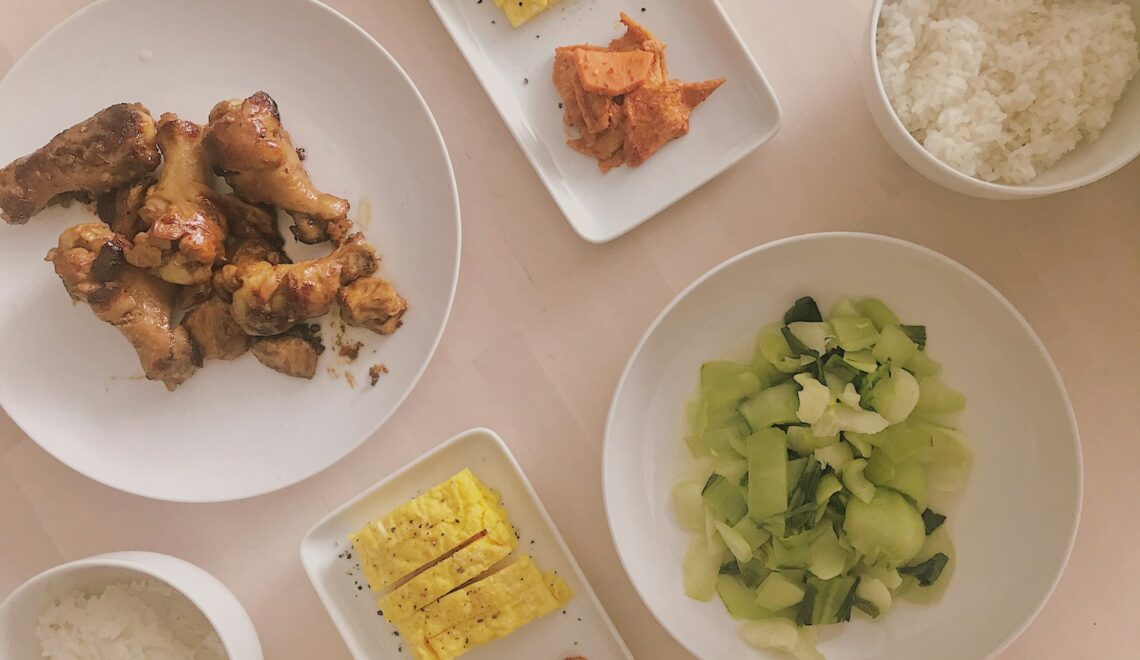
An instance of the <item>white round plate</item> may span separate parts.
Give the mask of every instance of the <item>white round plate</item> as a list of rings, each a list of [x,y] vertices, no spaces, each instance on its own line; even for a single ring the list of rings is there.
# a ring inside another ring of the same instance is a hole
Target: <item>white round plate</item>
[[[265,90],[277,100],[285,127],[307,152],[306,166],[316,185],[353,203],[351,215],[384,258],[380,271],[410,302],[403,329],[388,338],[352,328],[351,337],[364,342],[358,361],[348,366],[339,363],[330,330],[325,329],[326,350],[313,381],[287,378],[262,366],[249,353],[235,362],[210,362],[174,393],[143,378],[134,351],[113,327],[97,320],[86,305],[73,305],[44,256],[67,226],[96,219],[86,207],[50,208],[23,226],[0,226],[0,401],[17,424],[46,450],[77,471],[113,487],[143,496],[178,501],[220,501],[254,496],[296,483],[331,465],[369,437],[398,406],[421,376],[439,341],[451,307],[458,275],[460,235],[458,195],[446,148],[428,107],[402,69],[378,43],[342,15],[311,0],[105,0],[75,14],[36,44],[0,82],[0,160],[3,164],[42,145],[59,131],[118,101],[141,101],[156,115],[167,110],[202,123],[216,102]],[[370,388],[366,371],[374,363],[384,363],[391,371]],[[290,253],[297,259],[327,253],[327,246]],[[344,372],[353,373],[355,388],[345,381]]]
[[[712,359],[750,359],[757,329],[779,318],[798,296],[813,295],[825,310],[841,296],[881,298],[906,322],[927,325],[930,355],[944,364],[944,380],[969,397],[961,427],[973,443],[974,463],[970,481],[948,512],[947,528],[955,545],[957,565],[943,597],[931,606],[900,603],[878,622],[857,616],[848,624],[825,628],[820,649],[829,660],[881,659],[968,660],[989,656],[1010,643],[1030,622],[1052,591],[1070,554],[1079,516],[1082,482],[1080,443],[1068,395],[1043,345],[1013,306],[978,276],[942,255],[900,240],[865,234],[835,233],[798,237],[759,246],[714,268],[678,296],[654,322],[633,355],[618,386],[607,425],[604,455],[604,494],[610,528],[623,565],[643,600],[663,625],[694,654],[707,659],[779,657],[747,647],[719,599],[703,603],[685,597],[680,566],[690,536],[675,522],[670,489],[693,461],[683,441],[684,406],[696,390],[699,364]]]

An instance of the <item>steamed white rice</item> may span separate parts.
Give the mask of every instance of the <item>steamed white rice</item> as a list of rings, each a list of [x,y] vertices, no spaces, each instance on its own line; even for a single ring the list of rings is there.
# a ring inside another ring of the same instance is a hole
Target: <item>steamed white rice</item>
[[[1083,141],[1095,141],[1112,116],[1113,108],[1140,67],[1135,26],[1129,5],[1108,0],[887,0],[882,9],[876,45],[880,72],[887,95],[903,124],[929,152],[956,170],[984,180],[1018,184],[1029,182]]]
[[[68,594],[39,617],[36,632],[41,644],[42,657],[54,660],[224,660],[227,655],[216,633],[205,617],[188,599],[164,583],[152,579],[108,586],[98,595],[88,595],[78,591]]]

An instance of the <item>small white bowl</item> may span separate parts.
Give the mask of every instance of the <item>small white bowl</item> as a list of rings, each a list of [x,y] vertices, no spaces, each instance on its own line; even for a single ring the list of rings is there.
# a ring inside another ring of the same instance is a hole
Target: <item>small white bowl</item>
[[[1002,295],[967,268],[931,250],[901,240],[868,234],[824,233],[785,239],[751,249],[711,270],[682,292],[655,320],[635,350],[618,385],[607,422],[603,460],[604,500],[614,544],[631,582],[654,615],[691,653],[708,660],[783,657],[748,647],[738,634],[739,626],[718,599],[703,603],[685,597],[681,565],[691,535],[678,524],[671,503],[671,488],[696,463],[683,442],[685,405],[696,392],[700,364],[717,359],[751,360],[757,329],[781,316],[795,298],[812,294],[825,310],[841,296],[882,298],[904,321],[928,326],[930,356],[942,363],[946,382],[966,395],[968,403],[960,422],[974,453],[972,473],[964,490],[943,506],[957,564],[941,598],[928,606],[899,602],[878,622],[858,616],[842,626],[822,627],[820,649],[829,660],[976,660],[996,654],[1024,630],[1051,594],[1071,553],[1081,506],[1082,466],[1079,438],[1069,397],[1045,348],[1024,319]]]
[[[930,180],[954,191],[976,197],[1005,200],[1036,198],[1084,186],[1107,176],[1124,166],[1140,155],[1140,77],[1133,80],[1116,106],[1110,121],[1098,139],[1091,144],[1083,143],[1029,183],[1022,185],[991,183],[962,173],[945,164],[925,149],[906,129],[895,112],[885,92],[879,70],[876,47],[878,23],[884,0],[875,0],[866,36],[862,72],[864,91],[873,118],[884,138],[911,167]],[[1126,0],[1133,8],[1134,20],[1140,21],[1140,0]]]
[[[40,643],[35,633],[36,622],[44,611],[62,597],[75,590],[93,593],[115,583],[152,579],[165,583],[183,595],[201,611],[217,633],[230,660],[262,660],[263,656],[256,631],[250,618],[236,597],[215,577],[193,564],[171,556],[149,552],[130,551],[98,555],[56,566],[28,580],[0,603],[0,658],[38,658],[41,654]]]

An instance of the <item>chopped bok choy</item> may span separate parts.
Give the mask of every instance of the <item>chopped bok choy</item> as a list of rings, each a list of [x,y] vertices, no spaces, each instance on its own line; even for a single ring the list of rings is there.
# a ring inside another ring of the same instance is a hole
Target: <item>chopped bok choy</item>
[[[950,580],[952,553],[946,540],[946,512],[930,509],[931,492],[955,492],[965,487],[973,459],[968,442],[956,426],[966,398],[943,381],[941,364],[927,355],[927,327],[906,324],[883,302],[873,298],[836,301],[826,318],[813,298],[802,297],[777,322],[760,329],[752,362],[709,361],[700,368],[698,395],[689,408],[686,444],[705,470],[675,486],[672,495],[678,523],[694,535],[683,562],[685,593],[700,601],[718,596],[731,616],[743,620],[740,636],[754,647],[785,652],[796,659],[820,658],[812,627],[847,622],[856,611],[874,619],[887,615],[899,592]]]

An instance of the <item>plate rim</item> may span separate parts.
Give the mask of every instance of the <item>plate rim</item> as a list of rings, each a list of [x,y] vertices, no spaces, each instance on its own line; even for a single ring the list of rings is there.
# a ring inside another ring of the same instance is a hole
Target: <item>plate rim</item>
[[[726,171],[772,139],[779,131],[782,125],[783,112],[779,99],[755,57],[728,16],[719,0],[705,0],[727,28],[736,46],[743,56],[744,64],[751,68],[766,95],[772,102],[775,112],[774,120],[768,131],[753,131],[742,148],[727,151],[726,161],[690,185],[680,187],[677,192],[664,196],[662,202],[635,221],[610,230],[593,233],[585,230],[577,216],[589,214],[572,197],[556,191],[556,182],[538,163],[536,155],[530,149],[519,128],[530,128],[530,123],[523,118],[514,122],[502,103],[490,90],[475,61],[475,54],[462,46],[455,26],[446,18],[442,4],[453,0],[428,0],[449,36],[535,173],[567,222],[581,239],[593,244],[603,244],[625,235],[679,202]],[[569,185],[563,177],[563,188],[569,189]],[[491,61],[483,55],[482,61]]]
[[[926,246],[891,236],[869,232],[849,231],[824,231],[789,236],[757,245],[728,258],[703,273],[678,293],[652,321],[633,349],[620,375],[607,413],[603,441],[602,464],[602,494],[608,530],[623,570],[641,601],[661,626],[684,648],[697,657],[704,657],[667,624],[656,608],[646,597],[641,587],[632,577],[617,537],[610,495],[610,474],[611,454],[616,443],[612,435],[617,415],[617,404],[633,366],[650,337],[675,307],[708,280],[739,262],[763,252],[796,243],[830,239],[853,239],[884,243],[911,250],[943,264],[964,275],[996,299],[1028,335],[1030,342],[1043,358],[1064,403],[1063,410],[1068,421],[1075,456],[1076,504],[1061,562],[1048,588],[1031,613],[997,645],[987,653],[986,658],[993,658],[1009,647],[1033,622],[1052,597],[1071,560],[1083,510],[1084,490],[1084,467],[1082,443],[1070,395],[1046,346],[1019,310],[995,287],[979,275],[956,260]]]
[[[306,549],[320,530],[363,500],[432,459],[451,450],[454,446],[482,437],[488,438],[520,481],[562,554],[569,563],[594,609],[599,613],[609,632],[627,660],[635,660],[624,640],[562,535],[536,491],[504,439],[495,431],[487,427],[474,427],[453,436],[412,460],[356,494],[321,518],[304,533],[298,546],[299,559],[305,573],[317,594],[326,613],[333,622],[340,636],[355,659],[366,660],[370,657],[365,649],[359,648],[348,631],[332,602],[331,596],[306,558]]]
[[[71,470],[102,485],[128,494],[153,500],[177,503],[218,503],[240,501],[278,492],[312,478],[339,463],[361,447],[399,410],[418,385],[437,352],[449,322],[457,293],[462,253],[462,212],[454,166],[445,140],[433,112],[415,83],[399,62],[376,38],[347,16],[319,0],[289,0],[298,5],[309,5],[327,13],[367,40],[392,66],[409,87],[426,116],[443,159],[450,184],[451,203],[454,209],[455,246],[448,298],[440,326],[433,339],[430,348],[406,390],[387,413],[379,418],[371,430],[332,460],[318,467],[304,470],[304,476],[266,487],[260,487],[220,496],[172,496],[111,482],[87,471],[40,443],[25,427],[23,421],[0,400],[0,407],[27,438],[51,457]],[[0,98],[3,98],[10,75],[20,67],[64,26],[101,7],[125,0],[97,0],[68,16],[48,30],[23,53],[0,79]]]

